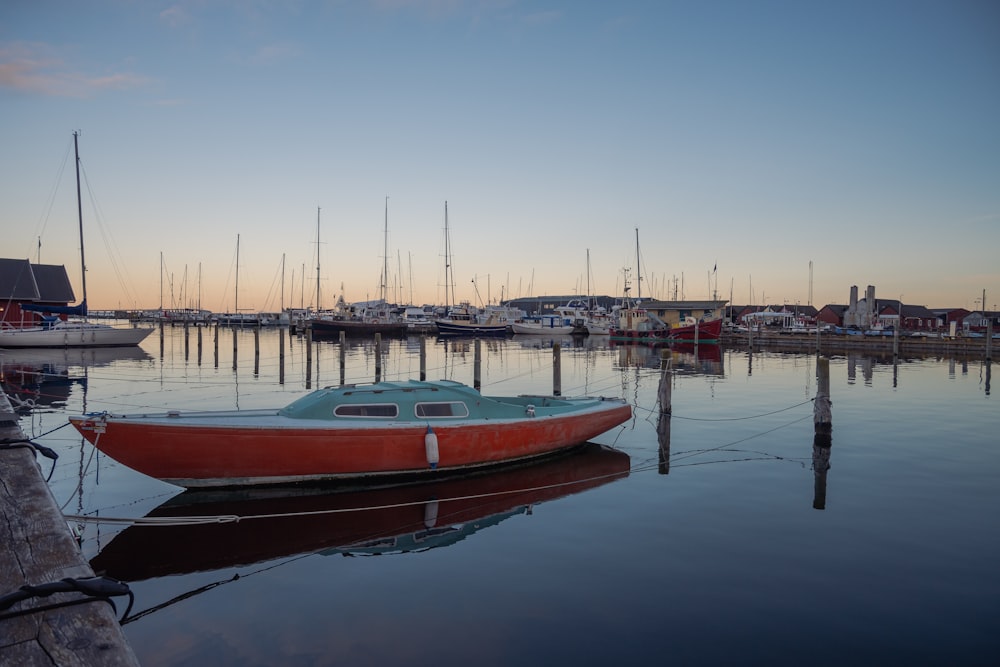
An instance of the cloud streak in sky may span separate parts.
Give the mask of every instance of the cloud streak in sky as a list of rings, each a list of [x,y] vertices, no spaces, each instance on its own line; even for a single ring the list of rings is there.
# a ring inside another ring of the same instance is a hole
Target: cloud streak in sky
[[[147,78],[130,72],[114,72],[98,76],[75,71],[49,45],[37,43],[14,43],[0,46],[0,87],[35,95],[86,98],[104,91],[129,89],[142,86],[149,82]]]

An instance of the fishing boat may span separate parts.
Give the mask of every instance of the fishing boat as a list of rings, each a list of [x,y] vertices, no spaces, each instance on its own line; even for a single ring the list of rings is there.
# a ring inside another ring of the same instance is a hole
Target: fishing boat
[[[85,347],[118,347],[138,345],[154,330],[150,327],[116,327],[101,323],[90,322],[85,319],[88,314],[86,272],[80,180],[80,162],[78,146],[78,132],[73,132],[75,156],[78,222],[80,248],[82,301],[77,306],[62,306],[21,304],[21,310],[40,313],[42,320],[40,325],[16,326],[6,322],[0,332],[0,348],[42,348]],[[61,316],[76,316],[84,319],[64,320]]]
[[[622,310],[619,314],[619,326],[611,329],[610,340],[652,343],[668,343],[677,342],[714,344],[721,340],[723,320],[719,319],[704,321],[686,321],[683,325],[673,326],[668,325],[652,313],[641,307],[634,306]]]
[[[202,412],[169,411],[161,414],[91,414],[69,418],[71,423],[99,450],[138,472],[183,487],[235,486],[384,477],[424,477],[532,459],[584,442],[623,423],[632,417],[630,406],[620,399],[601,397],[571,398],[535,395],[488,397],[457,381],[406,381],[327,387],[305,395],[282,409]]]
[[[405,554],[449,546],[512,517],[529,515],[535,505],[600,487],[629,476],[630,458],[625,452],[588,442],[580,447],[524,465],[423,483],[376,488],[332,488],[328,485],[303,485],[246,489],[188,490],[169,499],[146,515],[150,521],[129,527],[113,538],[90,562],[95,572],[130,582],[159,577],[224,569],[307,553],[350,556]]]

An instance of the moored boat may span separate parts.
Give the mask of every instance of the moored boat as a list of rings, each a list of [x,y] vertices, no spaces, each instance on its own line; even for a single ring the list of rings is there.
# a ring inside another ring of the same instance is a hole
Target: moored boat
[[[572,335],[578,331],[578,324],[575,320],[559,314],[544,314],[534,319],[511,323],[511,327],[514,334],[527,335]]]
[[[82,296],[81,303],[75,306],[61,306],[24,303],[20,310],[40,313],[41,322],[16,325],[5,321],[0,328],[0,348],[16,348],[121,347],[138,345],[154,330],[150,327],[115,327],[107,324],[90,322],[86,319],[88,315],[86,271],[80,179],[80,160],[78,146],[78,132],[73,132],[76,173],[76,186],[80,251],[81,286]],[[68,316],[76,316],[83,319],[64,319]]]
[[[711,344],[717,343],[721,340],[723,320],[694,321],[680,326],[670,326],[640,306],[621,310],[619,314],[619,326],[611,328],[611,340],[646,342],[695,342]]]
[[[484,396],[472,388],[454,381],[417,382],[412,380],[325,388],[311,393],[278,410],[191,412],[171,411],[159,414],[92,414],[70,418],[70,422],[101,451],[125,465],[147,475],[184,487],[233,486],[286,483],[311,480],[425,476],[527,460],[582,443],[630,419],[632,409],[620,399],[602,397]]]

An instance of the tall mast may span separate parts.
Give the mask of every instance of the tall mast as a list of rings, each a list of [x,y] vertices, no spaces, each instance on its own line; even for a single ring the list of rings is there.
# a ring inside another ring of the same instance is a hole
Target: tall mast
[[[202,282],[201,284],[202,272],[202,265],[199,261],[198,272],[198,286],[197,307],[198,311],[201,311],[201,290]]]
[[[448,212],[447,201],[445,201],[445,295],[446,301],[445,306],[447,311],[451,303],[449,290],[450,286],[450,281],[449,283],[451,269],[450,260],[450,244],[448,224]]]
[[[234,309],[234,313],[239,314],[238,301],[238,293],[239,271],[239,254],[240,236],[241,235],[237,234],[236,257],[236,271],[235,286]]]
[[[638,227],[635,228],[636,236],[636,250],[637,272],[637,299],[641,301],[641,286],[642,282],[641,267],[641,262],[639,250],[639,233]]]
[[[388,195],[385,198],[385,216],[384,229],[383,270],[380,291],[380,297],[383,302],[387,303],[387,296],[386,292],[387,288],[388,257],[387,252],[388,224]]]
[[[160,255],[160,289],[159,308],[162,316],[163,306],[163,254],[161,250]]]
[[[282,312],[284,312],[284,300],[285,288],[284,284],[285,274],[285,252],[282,255],[282,272],[281,287],[280,310]]]
[[[86,315],[87,308],[86,265],[85,261],[84,242],[82,211],[82,200],[80,180],[80,161],[78,147],[78,132],[73,132],[76,172],[77,197],[78,209],[78,221],[80,242],[81,272],[82,302],[84,306],[84,315]]]
[[[316,262],[317,266],[316,271],[316,310],[318,313],[321,309],[320,302],[320,207],[317,207],[317,239],[316,243],[317,247],[316,256]]]

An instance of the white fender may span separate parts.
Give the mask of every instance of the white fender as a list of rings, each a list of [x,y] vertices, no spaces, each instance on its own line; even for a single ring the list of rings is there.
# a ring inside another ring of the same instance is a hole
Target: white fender
[[[426,456],[428,463],[432,469],[436,469],[439,459],[439,450],[437,437],[432,428],[429,425],[425,437],[425,444]]]

